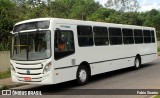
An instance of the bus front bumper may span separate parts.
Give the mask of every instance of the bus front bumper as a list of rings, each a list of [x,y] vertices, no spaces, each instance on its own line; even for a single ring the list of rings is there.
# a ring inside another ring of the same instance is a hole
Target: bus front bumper
[[[46,85],[51,84],[55,84],[53,80],[52,74],[51,76],[49,73],[37,75],[22,75],[11,71],[11,75],[13,83],[14,82],[20,83],[33,84],[41,84]]]

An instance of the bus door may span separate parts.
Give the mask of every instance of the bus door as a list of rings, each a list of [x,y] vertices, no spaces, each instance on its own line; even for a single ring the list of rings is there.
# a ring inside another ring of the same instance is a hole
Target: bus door
[[[72,61],[74,58],[72,56],[75,52],[75,46],[74,39],[74,35],[73,33],[74,27],[70,25],[57,24],[56,27],[54,35],[54,57],[56,61],[57,59],[57,61],[62,59],[67,61],[65,62],[69,64],[64,65],[66,64],[59,65],[58,63],[57,67],[61,67],[72,66],[74,65]]]

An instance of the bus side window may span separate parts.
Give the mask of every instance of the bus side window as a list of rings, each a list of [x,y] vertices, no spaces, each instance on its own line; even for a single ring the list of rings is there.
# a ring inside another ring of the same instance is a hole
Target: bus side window
[[[90,26],[85,26],[79,25],[78,27],[77,25],[78,39],[78,43],[80,47],[93,46],[93,36],[92,27]]]
[[[121,28],[116,28],[110,27],[109,30],[109,34],[110,44],[113,45],[118,45],[122,44],[122,37]]]
[[[57,31],[55,31],[54,43],[54,47],[55,55],[54,55],[56,60],[67,56],[73,54],[75,51],[74,43],[73,32],[71,31],[63,30],[59,32]]]
[[[94,39],[96,47],[97,46],[108,45],[109,44],[108,35],[107,27],[101,27],[95,26],[94,28],[93,26],[94,35]]]
[[[144,39],[144,43],[151,43],[151,34],[150,30],[143,30]]]
[[[122,29],[123,37],[123,43],[126,44],[133,44],[134,43],[133,34],[133,30],[131,29]]]
[[[151,32],[152,43],[155,43],[155,35],[153,29]]]
[[[134,36],[135,44],[142,44],[143,42],[143,37],[142,30],[140,29],[134,29]]]

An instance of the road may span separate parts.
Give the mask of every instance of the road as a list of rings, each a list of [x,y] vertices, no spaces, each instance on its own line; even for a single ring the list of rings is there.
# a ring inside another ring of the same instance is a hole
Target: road
[[[33,90],[43,91],[42,92],[42,94],[45,94],[44,96],[33,96],[35,98],[39,98],[43,97],[50,98],[51,96],[55,98],[78,98],[84,97],[85,98],[91,97],[92,98],[106,98],[104,97],[111,98],[118,98],[116,97],[123,98],[149,98],[153,95],[63,95],[67,92],[69,92],[68,88],[69,89],[74,89],[78,90],[85,89],[93,89],[91,90],[100,89],[160,89],[160,57],[159,57],[154,61],[150,63],[146,64],[145,64],[138,70],[134,70],[133,68],[129,68],[111,72],[106,73],[98,75],[91,77],[91,78],[88,84],[83,86],[78,86],[74,84],[74,81],[67,82],[55,85],[48,85],[44,86],[36,85],[28,85],[15,88],[14,89]],[[12,98],[17,98],[17,96],[12,96]],[[1,98],[4,97],[6,96],[2,96]],[[26,97],[28,96],[24,96],[22,97]],[[45,95],[47,95],[46,97]],[[87,90],[86,91],[87,93]]]

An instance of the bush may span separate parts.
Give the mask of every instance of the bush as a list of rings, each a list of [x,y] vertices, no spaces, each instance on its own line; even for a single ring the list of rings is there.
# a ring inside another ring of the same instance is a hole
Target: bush
[[[5,72],[1,72],[0,75],[0,79],[9,78],[11,75],[10,69],[7,69],[9,70]]]

